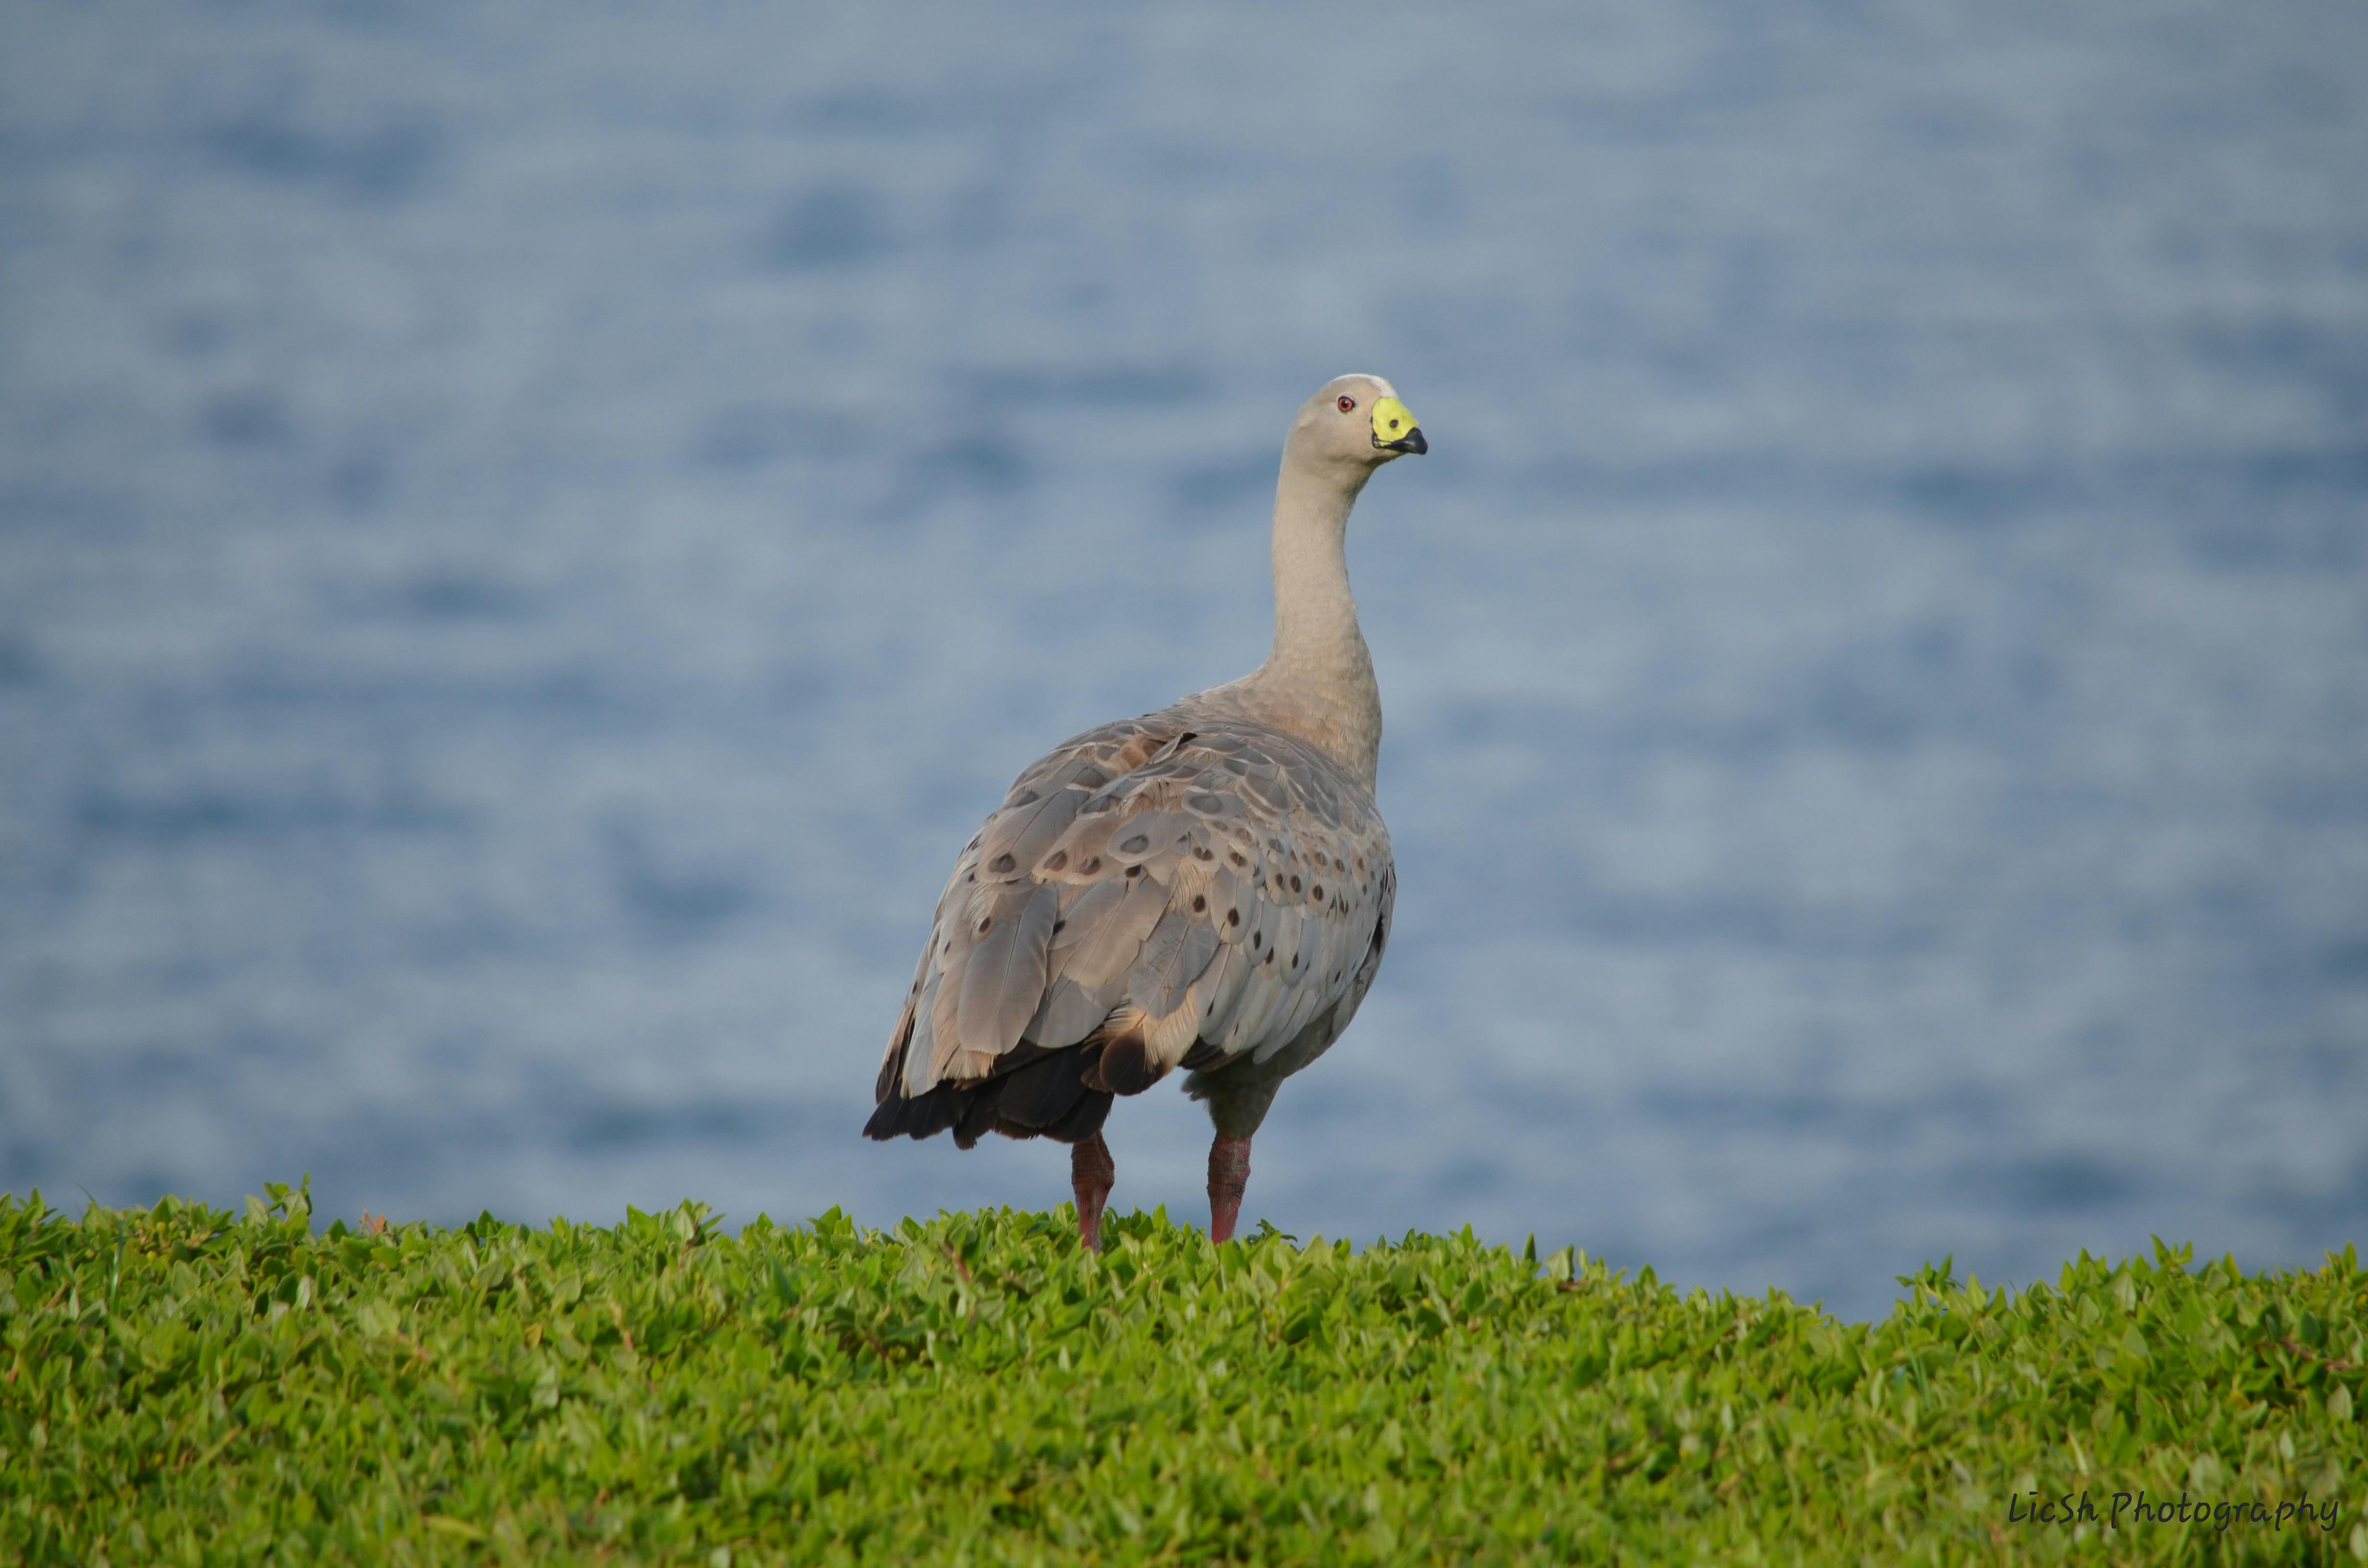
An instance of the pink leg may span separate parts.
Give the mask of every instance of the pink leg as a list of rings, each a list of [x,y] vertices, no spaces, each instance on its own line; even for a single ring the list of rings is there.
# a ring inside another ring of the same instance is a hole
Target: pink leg
[[[1233,1238],[1248,1176],[1251,1139],[1247,1136],[1236,1138],[1220,1134],[1213,1141],[1210,1153],[1208,1185],[1212,1210],[1211,1235],[1212,1242],[1223,1243]]]
[[[1099,1134],[1072,1145],[1072,1178],[1082,1245],[1090,1250],[1099,1250],[1100,1219],[1114,1181],[1114,1162],[1102,1136]]]

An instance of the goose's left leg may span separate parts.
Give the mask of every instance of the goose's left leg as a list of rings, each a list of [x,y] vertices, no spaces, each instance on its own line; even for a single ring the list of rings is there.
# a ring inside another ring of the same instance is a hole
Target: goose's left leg
[[[1252,1138],[1247,1135],[1235,1137],[1220,1132],[1212,1142],[1209,1158],[1208,1190],[1211,1201],[1211,1240],[1221,1244],[1233,1238],[1250,1168],[1249,1155]]]
[[[1072,1178],[1082,1244],[1088,1250],[1099,1250],[1100,1219],[1114,1181],[1114,1161],[1102,1136],[1099,1132],[1072,1145]]]

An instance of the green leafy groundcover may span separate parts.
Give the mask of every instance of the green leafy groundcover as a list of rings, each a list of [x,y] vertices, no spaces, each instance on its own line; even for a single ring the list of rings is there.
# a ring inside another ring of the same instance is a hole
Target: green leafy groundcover
[[[1111,1219],[1104,1255],[1081,1252],[1067,1211],[956,1213],[871,1233],[834,1212],[791,1229],[759,1219],[730,1236],[696,1203],[618,1225],[313,1228],[306,1192],[275,1186],[241,1216],[179,1200],[69,1217],[0,1197],[0,1558],[28,1562],[2260,1562],[2368,1561],[2362,1411],[2367,1280],[2350,1248],[2316,1272],[2249,1276],[2158,1244],[2152,1261],[2071,1263],[2057,1283],[2009,1295],[1928,1268],[1884,1322],[1850,1324],[1785,1299],[1683,1293],[1565,1251],[1545,1257],[1426,1234],[1361,1250],[1271,1234],[1219,1248],[1157,1214]]]

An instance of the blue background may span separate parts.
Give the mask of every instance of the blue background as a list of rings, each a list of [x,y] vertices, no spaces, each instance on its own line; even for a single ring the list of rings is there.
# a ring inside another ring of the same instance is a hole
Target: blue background
[[[1062,1150],[860,1142],[874,1066],[946,867],[1010,776],[1062,735],[1247,671],[1268,637],[1265,518],[1283,422],[1332,373],[1391,376],[1435,443],[1367,493],[1350,553],[1389,715],[1380,795],[1401,856],[1398,940],[1355,1031],[1284,1095],[1258,1142],[1247,1215],[1352,1238],[1457,1225],[1868,1313],[1927,1257],[2013,1282],[2161,1233],[2255,1265],[2308,1263],[2368,1226],[2368,12],[2355,4],[1427,6],[116,5],[17,0],[0,20],[0,1187],[120,1202],[236,1195],[309,1169],[324,1211],[604,1220],[692,1194],[744,1219],[1064,1199]],[[1165,1086],[1114,1117],[1118,1201],[1199,1218],[1205,1119]]]

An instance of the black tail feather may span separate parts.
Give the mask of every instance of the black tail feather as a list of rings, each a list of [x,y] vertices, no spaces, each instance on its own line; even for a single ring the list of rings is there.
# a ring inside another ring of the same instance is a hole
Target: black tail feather
[[[967,1150],[974,1146],[981,1136],[998,1126],[997,1110],[999,1102],[1006,1093],[1010,1079],[997,1076],[970,1089],[963,1096],[963,1105],[952,1130],[957,1147]]]
[[[1097,1062],[1084,1078],[1088,1088],[1130,1096],[1143,1092],[1163,1078],[1169,1068],[1151,1061],[1146,1041],[1138,1034],[1129,1034],[1106,1041]]]
[[[887,1141],[903,1134],[905,1113],[911,1103],[900,1096],[881,1101],[865,1125],[864,1136],[874,1141]]]
[[[885,1102],[904,1076],[905,1057],[910,1045],[913,1030],[912,1017],[907,1014],[901,1034],[894,1048],[886,1053],[875,1083],[875,1105]]]
[[[1076,1143],[1092,1137],[1100,1131],[1112,1104],[1112,1096],[1107,1093],[1088,1092],[1082,1095],[1075,1107],[1061,1121],[1044,1130],[1044,1135],[1059,1142]]]
[[[961,1113],[964,1097],[959,1085],[940,1085],[921,1096],[909,1098],[894,1094],[877,1108],[865,1127],[866,1135],[876,1140],[885,1140],[903,1135],[924,1140],[953,1125]]]
[[[1206,1040],[1196,1040],[1193,1045],[1178,1064],[1189,1072],[1207,1071],[1225,1064],[1234,1060],[1218,1047]]]
[[[1100,1131],[1113,1096],[1093,1080],[1096,1067],[1106,1048],[1099,1042],[1047,1051],[1023,1042],[1020,1049],[998,1062],[996,1075],[971,1083],[942,1083],[916,1097],[903,1095],[900,1082],[882,1075],[883,1097],[864,1128],[866,1137],[884,1141],[904,1135],[923,1140],[951,1128],[957,1145],[967,1150],[989,1131],[1021,1139],[1046,1136],[1062,1142],[1077,1142]]]
[[[1008,1077],[998,1107],[1002,1122],[1008,1128],[1022,1130],[1032,1135],[1056,1124],[1072,1110],[1079,1097],[1086,1092],[1081,1077],[1087,1062],[1084,1052],[1073,1051],[1048,1055],[1017,1071]]]

